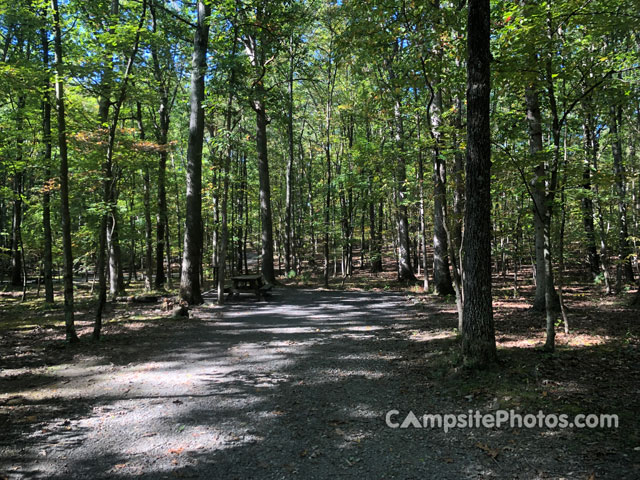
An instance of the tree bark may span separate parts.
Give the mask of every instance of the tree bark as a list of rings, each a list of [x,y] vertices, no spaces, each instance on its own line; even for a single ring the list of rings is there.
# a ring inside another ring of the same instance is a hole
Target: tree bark
[[[469,0],[467,45],[468,49],[467,76],[467,146],[466,160],[467,170],[466,184],[467,200],[465,215],[465,233],[463,241],[464,257],[463,261],[465,298],[463,316],[462,348],[465,363],[481,367],[496,360],[496,350],[492,308],[491,277],[491,195],[490,188],[491,174],[490,109],[490,4],[489,0]]]
[[[293,181],[292,174],[294,159],[293,111],[294,103],[293,91],[295,60],[295,56],[292,45],[290,54],[288,75],[287,80],[288,86],[287,109],[287,125],[288,155],[286,169],[285,218],[285,240],[284,244],[285,250],[285,275],[291,270],[291,259],[292,227],[291,223],[292,219],[292,197]]]
[[[158,123],[155,133],[156,140],[160,148],[157,169],[157,182],[156,245],[156,252],[155,259],[156,267],[155,286],[156,290],[162,290],[167,279],[165,272],[165,251],[167,263],[167,271],[170,271],[169,236],[169,230],[167,210],[166,183],[167,151],[168,134],[170,121],[170,107],[171,107],[169,86],[161,65],[158,49],[155,43],[151,42],[150,48],[152,57],[154,79],[159,85],[160,99],[158,113]],[[150,2],[150,10],[152,21],[152,32],[157,33],[158,23],[154,3]]]
[[[614,105],[610,107],[610,113],[611,119],[610,130],[613,137],[612,145],[612,150],[616,192],[617,198],[618,222],[618,258],[616,281],[616,291],[620,292],[624,283],[629,282],[633,282],[634,276],[631,260],[631,250],[629,246],[628,235],[626,185],[625,171],[619,129],[622,118],[622,109],[618,106]]]
[[[245,213],[244,208],[245,191],[247,187],[246,184],[245,168],[246,162],[245,154],[243,152],[238,158],[238,176],[239,180],[238,185],[238,192],[236,200],[237,224],[236,236],[237,240],[236,253],[236,268],[241,275],[244,270],[244,257],[245,247],[243,226]]]
[[[204,112],[203,105],[205,90],[204,79],[206,71],[206,60],[209,30],[207,18],[210,14],[210,5],[206,2],[199,0],[197,4],[197,26],[194,36],[194,50],[192,58],[191,87],[190,102],[191,108],[187,156],[186,201],[186,216],[184,240],[184,249],[181,273],[180,294],[181,298],[191,305],[203,303],[200,288],[200,273],[202,256],[202,216],[201,212],[202,196],[202,150],[204,134]]]
[[[597,251],[595,239],[594,214],[593,203],[592,197],[593,193],[591,183],[591,163],[590,159],[593,146],[593,133],[586,119],[583,124],[583,128],[585,147],[585,155],[582,178],[583,197],[581,200],[581,204],[583,223],[586,239],[587,261],[590,275],[592,280],[596,279],[600,272],[600,257]]]
[[[426,215],[424,179],[425,181],[424,168],[423,152],[421,147],[418,147],[418,171],[419,193],[419,205],[420,227],[420,237],[422,256],[423,292],[429,292],[429,281],[428,260],[426,234],[427,236]],[[417,127],[417,134],[418,142],[420,145],[421,139],[421,126],[419,118],[416,119]]]
[[[599,188],[598,182],[595,182],[593,186],[594,194],[593,203],[598,223],[601,266],[604,279],[606,295],[610,295],[614,292],[610,275],[610,266],[608,248],[606,238],[606,229],[600,201]],[[588,160],[594,172],[598,171],[599,142],[596,134],[594,116],[588,111],[585,117],[585,121],[589,134]]]
[[[115,145],[115,139],[117,132],[121,109],[126,95],[128,83],[138,49],[141,31],[145,20],[146,12],[146,0],[142,1],[142,10],[137,28],[133,47],[127,62],[113,109],[113,115],[109,125],[106,156],[104,163],[105,172],[113,172],[112,168]],[[109,217],[114,222],[115,203],[117,199],[114,189],[113,180],[106,177],[105,181],[104,196],[105,204],[109,209],[108,215],[102,215],[101,224],[99,259],[100,290],[98,303],[92,336],[96,341],[101,337],[102,315],[106,299],[105,258],[105,243],[109,238],[106,231],[110,224]],[[117,274],[121,283],[122,279],[121,263],[110,263],[110,271]],[[114,228],[110,230],[111,240],[111,248],[119,248],[119,243],[115,239],[118,231]],[[119,251],[114,251],[114,259],[119,259]],[[115,281],[116,291],[120,291],[118,279]],[[112,6],[118,2],[113,0]],[[110,278],[113,284],[113,277]]]
[[[442,102],[440,89],[435,92],[435,97],[432,107],[431,119],[435,140],[433,156],[434,202],[434,230],[433,245],[434,249],[433,268],[434,292],[439,295],[451,295],[455,293],[452,284],[448,254],[448,241],[444,221],[443,213],[446,206],[446,162],[441,158],[439,145]]]
[[[95,337],[99,339],[102,321],[102,315],[107,295],[107,280],[106,271],[108,254],[107,250],[109,217],[112,213],[111,201],[113,188],[113,170],[108,151],[102,164],[103,187],[103,208],[108,209],[100,217],[97,261],[98,283],[99,290],[94,329]],[[99,129],[107,130],[110,104],[112,68],[106,65],[103,72],[98,110]],[[115,17],[119,10],[119,0],[112,0],[110,14]],[[116,277],[110,280],[117,280],[117,272]],[[111,295],[116,296],[116,292]]]
[[[537,311],[545,311],[545,296],[547,288],[547,279],[551,280],[551,300],[554,311],[559,309],[559,300],[555,291],[552,272],[547,275],[545,267],[545,251],[549,251],[550,245],[545,242],[551,238],[545,234],[545,229],[550,229],[551,216],[549,211],[550,207],[547,201],[547,169],[543,159],[539,159],[534,171],[534,176],[531,182],[531,193],[533,202],[534,216],[536,271],[536,287],[535,296],[532,308]],[[542,131],[542,120],[539,102],[538,93],[533,86],[528,86],[525,90],[526,111],[529,130],[529,139],[530,153],[534,159],[541,156],[543,148]]]
[[[14,186],[14,193],[12,220],[11,245],[11,285],[15,287],[22,286],[23,282],[22,275],[23,271],[21,251],[20,252],[21,238],[23,182],[24,172],[21,170],[16,172],[13,180]],[[18,141],[16,162],[19,166],[22,162],[22,131],[21,120],[18,124],[20,138]],[[19,105],[17,109],[21,109],[20,102],[24,107],[24,101],[18,100]]]
[[[275,283],[275,276],[273,255],[273,233],[270,184],[268,160],[267,139],[267,127],[268,121],[265,108],[264,100],[265,92],[261,79],[255,87],[255,92],[254,109],[256,113],[256,135],[258,162],[259,184],[259,197],[262,226],[261,241],[262,246],[261,259],[262,275],[266,283]]]
[[[58,126],[58,138],[60,161],[60,182],[61,216],[63,249],[64,269],[64,302],[66,339],[70,344],[78,341],[74,323],[73,261],[71,235],[71,226],[69,206],[69,183],[65,109],[64,98],[63,75],[64,67],[59,9],[57,0],[52,0],[52,9],[54,18],[56,78],[55,82],[56,102]]]
[[[43,109],[43,129],[44,155],[43,162],[45,166],[45,182],[43,188],[43,224],[44,244],[43,267],[44,272],[45,302],[50,303],[54,302],[53,280],[52,269],[53,262],[52,257],[52,236],[50,214],[50,204],[52,153],[51,120],[51,108],[49,66],[49,43],[47,31],[43,28],[40,33],[43,52],[43,65],[46,75],[42,105]]]
[[[146,291],[151,291],[153,278],[153,247],[150,196],[151,187],[149,165],[144,165],[142,174],[143,180],[143,198],[145,226],[145,271],[144,279]],[[142,116],[142,108],[141,104],[138,100],[136,103],[136,115],[141,142],[145,140],[146,136]]]
[[[231,67],[228,83],[228,95],[225,116],[225,124],[227,139],[227,150],[223,162],[222,181],[223,179],[223,188],[221,210],[222,215],[221,222],[221,243],[219,253],[218,266],[217,305],[224,305],[224,296],[226,261],[228,246],[228,211],[229,180],[231,160],[233,155],[233,147],[231,143],[233,106],[236,84],[236,57],[238,32],[235,20],[234,19],[233,33],[234,31],[232,51],[229,59]]]
[[[18,167],[14,177],[14,195],[12,221],[11,250],[11,285],[15,287],[23,286],[23,266],[23,259],[21,254],[22,234],[22,216],[24,179],[23,152],[24,139],[23,134],[24,112],[26,100],[23,94],[17,98],[16,115],[16,130],[17,134],[16,143],[16,155],[15,160]]]

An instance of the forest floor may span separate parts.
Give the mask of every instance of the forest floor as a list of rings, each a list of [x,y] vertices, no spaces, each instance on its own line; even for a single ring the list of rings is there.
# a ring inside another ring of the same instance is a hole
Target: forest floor
[[[87,293],[79,295],[77,321],[81,344],[67,347],[60,312],[32,298],[21,304],[19,294],[0,294],[0,479],[55,478],[204,478],[211,479],[342,478],[509,478],[622,479],[640,478],[640,327],[638,311],[625,307],[627,299],[602,296],[589,286],[574,286],[565,292],[572,334],[559,333],[556,354],[542,353],[544,317],[528,309],[526,288],[514,299],[508,286],[495,286],[495,314],[500,366],[480,373],[461,368],[456,333],[457,318],[453,301],[434,298],[380,277],[325,289],[289,285],[276,288],[267,302],[244,297],[219,308],[208,295],[205,304],[191,310],[189,319],[171,320],[159,305],[116,304],[109,313],[101,342],[89,341],[93,304]],[[388,410],[397,410],[399,422],[412,410],[419,418],[429,413],[493,412],[499,408],[523,413],[611,413],[619,415],[619,429],[479,428],[469,429],[389,428],[384,419]]]

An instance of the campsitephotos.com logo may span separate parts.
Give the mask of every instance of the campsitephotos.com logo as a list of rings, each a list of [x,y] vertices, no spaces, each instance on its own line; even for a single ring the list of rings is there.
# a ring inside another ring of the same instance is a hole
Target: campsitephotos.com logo
[[[385,420],[387,426],[395,429],[420,428],[443,429],[445,433],[452,429],[477,428],[540,428],[555,429],[578,428],[618,428],[619,423],[617,414],[578,414],[573,417],[567,414],[546,414],[541,410],[536,414],[524,414],[511,410],[498,410],[488,413],[482,413],[477,410],[470,410],[466,413],[452,414],[423,414],[420,418],[410,411],[402,418],[398,410],[390,410],[386,413]]]

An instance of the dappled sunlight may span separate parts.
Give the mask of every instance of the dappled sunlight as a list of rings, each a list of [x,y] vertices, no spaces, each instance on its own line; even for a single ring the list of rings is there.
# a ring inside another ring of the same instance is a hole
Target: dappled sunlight
[[[98,345],[65,352],[58,364],[36,369],[10,368],[0,374],[3,385],[0,410],[25,436],[25,442],[8,451],[23,474],[61,479],[99,475],[111,478],[205,477],[226,479],[231,471],[245,478],[259,478],[265,470],[284,477],[295,474],[306,478],[319,469],[363,478],[381,473],[363,462],[365,452],[373,452],[389,469],[408,468],[426,478],[431,465],[439,464],[448,478],[484,473],[493,475],[540,440],[540,431],[472,430],[446,434],[438,429],[391,430],[383,423],[387,410],[442,413],[511,408],[524,412],[552,408],[571,413],[580,412],[607,377],[600,364],[599,348],[611,348],[610,337],[578,331],[567,336],[559,331],[555,356],[540,356],[544,333],[528,325],[540,319],[516,308],[497,315],[499,355],[506,367],[477,376],[460,369],[456,309],[435,299],[409,302],[403,294],[320,291],[275,291],[273,302],[240,302],[214,308],[207,305],[193,310],[193,318],[186,321],[131,322],[136,330],[123,325],[111,333]],[[576,431],[548,433],[549,451],[560,441],[575,440]],[[622,360],[611,360],[607,369],[623,369]],[[580,376],[568,373],[574,365],[586,366]],[[546,461],[536,460],[535,464],[544,470]]]

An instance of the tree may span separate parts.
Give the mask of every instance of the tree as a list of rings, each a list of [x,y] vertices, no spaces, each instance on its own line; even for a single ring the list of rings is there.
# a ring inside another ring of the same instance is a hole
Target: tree
[[[43,138],[44,146],[43,161],[45,168],[45,184],[43,188],[43,219],[44,253],[43,266],[45,290],[45,302],[53,303],[54,299],[52,267],[53,263],[51,223],[50,190],[52,155],[51,118],[50,78],[49,65],[49,45],[48,32],[44,26],[41,30],[41,38],[43,58],[43,67],[45,71],[45,76],[42,106],[43,113],[42,122]],[[44,13],[43,18],[46,22],[46,13]]]
[[[52,0],[52,6],[55,41],[55,57],[56,73],[55,86],[58,127],[58,144],[60,160],[60,187],[61,209],[63,251],[64,265],[64,302],[66,338],[69,343],[76,343],[78,339],[75,329],[74,318],[73,256],[71,238],[71,222],[69,208],[69,184],[67,138],[63,79],[64,71],[64,61],[62,45],[62,36],[58,0]]]
[[[267,134],[267,126],[270,121],[267,114],[267,91],[265,87],[265,76],[267,72],[267,67],[274,59],[277,52],[274,48],[274,39],[277,35],[269,29],[275,26],[274,19],[276,10],[274,2],[256,2],[256,6],[251,6],[251,15],[243,21],[247,27],[241,39],[253,70],[253,75],[250,99],[250,106],[255,111],[256,127],[256,149],[258,161],[260,207],[262,227],[261,243],[262,247],[261,258],[262,275],[267,283],[275,283],[275,279],[273,247],[273,227],[269,170]]]
[[[207,19],[210,15],[210,6],[205,1],[199,0],[197,4],[197,27],[194,34],[194,46],[192,60],[189,132],[187,158],[186,217],[184,239],[184,250],[181,274],[180,291],[180,297],[191,305],[203,303],[200,288],[200,278],[202,259],[202,215],[201,211],[202,201],[202,152],[204,133],[204,114],[203,105],[205,90],[206,59],[209,33],[209,25]]]
[[[467,114],[466,193],[465,232],[463,242],[464,300],[462,342],[462,349],[466,364],[483,366],[496,360],[496,351],[491,292],[491,182],[490,102],[490,4],[489,0],[469,0],[467,36],[468,55],[467,62]]]

